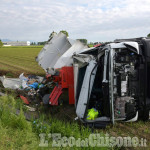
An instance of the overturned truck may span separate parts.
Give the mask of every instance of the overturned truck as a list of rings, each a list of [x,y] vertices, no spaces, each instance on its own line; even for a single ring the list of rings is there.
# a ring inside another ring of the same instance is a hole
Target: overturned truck
[[[63,46],[68,46],[63,52],[55,44],[55,40],[49,44],[54,48],[42,50],[43,51],[47,51],[46,58],[41,51],[39,59],[37,56],[38,63],[42,66],[42,58],[45,63],[47,58],[50,64],[45,68],[44,68],[53,80],[58,83],[50,95],[49,100],[49,104],[54,105],[59,105],[59,98],[62,93],[63,95],[63,89],[68,89],[69,97],[69,103],[75,105],[76,113],[79,120],[86,124],[90,126],[104,127],[108,124],[112,123],[113,124],[117,121],[123,121],[127,122],[136,121],[139,119],[145,120],[149,120],[150,102],[150,39],[146,38],[124,39],[116,40],[112,43],[100,45],[99,47],[88,48],[84,45],[78,41],[73,41],[71,44],[65,36],[61,34],[56,35],[66,39],[64,43],[60,42]],[[59,58],[55,59],[51,56],[52,52]],[[49,55],[52,59],[50,60],[47,54],[49,53]],[[53,37],[58,40],[58,37]],[[52,61],[53,63],[51,66]]]

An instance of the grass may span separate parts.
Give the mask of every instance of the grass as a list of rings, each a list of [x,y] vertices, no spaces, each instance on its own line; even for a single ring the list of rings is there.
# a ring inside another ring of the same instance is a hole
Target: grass
[[[42,48],[42,46],[20,46],[16,47],[10,46],[12,47],[4,47],[0,48],[0,68],[1,72],[8,72],[9,74],[14,73],[12,74],[18,75],[23,72],[31,74],[35,74],[40,75],[45,73],[41,67],[39,66],[35,60],[35,58],[38,54]]]
[[[36,134],[34,133],[32,133],[32,125],[31,123],[26,121],[23,114],[23,112],[22,110],[19,116],[16,116],[15,113],[15,108],[16,102],[13,97],[0,97],[0,136],[0,149],[27,149],[31,148],[33,149],[37,147],[38,147],[38,143]]]
[[[90,47],[90,48],[94,46],[95,45],[89,44],[88,43],[88,47]]]
[[[56,118],[52,118],[50,114],[46,114],[46,115],[41,112],[41,115],[39,119],[28,121],[25,119],[24,114],[22,107],[23,106],[21,102],[20,103],[18,98],[17,100],[12,96],[4,96],[0,98],[0,140],[0,149],[24,149],[22,150],[31,149],[51,149],[52,147],[52,139],[47,137],[49,133],[60,133],[62,137],[68,137],[72,136],[76,139],[80,138],[83,139],[88,138],[91,133],[92,133],[91,129],[81,126],[76,122],[72,122],[60,120]],[[130,136],[131,138],[136,136],[140,139],[142,138],[146,138],[147,140],[147,148],[144,149],[149,149],[149,142],[150,138],[149,133],[149,127],[150,123],[149,122],[145,122],[139,121],[140,122],[132,123],[116,123],[113,127],[109,126],[105,129],[96,129],[95,128],[94,133],[98,133],[102,136],[107,133],[109,137],[113,136],[118,137],[120,136],[125,137]],[[44,148],[39,147],[40,141],[39,133],[40,134],[45,132],[46,136],[46,140],[48,140],[48,147]],[[105,148],[97,147],[93,147],[95,148],[90,147],[86,148],[87,147],[81,149],[111,149],[106,147]],[[16,108],[20,108],[20,114],[17,116],[15,113]],[[66,148],[61,148],[64,149],[73,149],[69,147],[64,147]],[[140,147],[136,147],[136,149],[141,149]],[[115,147],[114,149],[121,149],[116,147]],[[74,149],[79,149],[75,147],[74,147]],[[130,149],[134,149],[133,147]]]
[[[69,137],[72,136],[77,139],[79,138],[83,139],[88,138],[91,132],[91,130],[82,126],[79,126],[77,123],[73,122],[72,123],[68,122],[61,121],[55,118],[56,119],[51,119],[51,115],[44,115],[44,114],[38,119],[30,121],[27,121],[25,118],[24,113],[22,109],[22,105],[21,103],[17,104],[17,102],[14,98],[13,96],[2,96],[4,97],[0,97],[0,137],[0,148],[1,150],[18,149],[24,150],[29,149],[42,149],[44,148],[39,147],[40,141],[40,139],[39,134],[44,133],[47,135],[50,133],[61,133],[61,136]],[[52,148],[52,139],[47,138],[49,146],[43,149],[50,149]],[[20,106],[20,111],[21,109],[19,116],[15,115],[16,107],[17,109],[19,104]],[[106,148],[99,148],[94,148],[95,149],[108,149]],[[68,147],[63,148],[66,149],[73,149],[69,147]],[[90,147],[89,147],[88,149],[94,149]],[[103,135],[103,132],[101,132],[101,135]],[[87,149],[88,148],[81,148],[83,149]],[[74,147],[75,150],[77,148],[75,147]]]

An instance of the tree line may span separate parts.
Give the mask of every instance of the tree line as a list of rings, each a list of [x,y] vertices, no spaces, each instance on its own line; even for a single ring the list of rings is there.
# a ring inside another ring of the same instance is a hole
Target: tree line
[[[76,39],[78,40],[86,45],[88,44],[89,45],[94,45],[101,44],[104,42],[89,42],[89,44],[87,39]],[[43,41],[41,42],[36,42],[38,43],[34,42],[31,42],[31,45],[44,45],[48,42],[47,41]],[[69,36],[68,32],[64,30],[59,31],[63,33],[68,37]],[[4,46],[3,45],[3,43],[0,38],[0,47]],[[49,38],[51,38],[54,33],[57,33],[53,31],[50,35]],[[146,36],[150,38],[150,33]]]

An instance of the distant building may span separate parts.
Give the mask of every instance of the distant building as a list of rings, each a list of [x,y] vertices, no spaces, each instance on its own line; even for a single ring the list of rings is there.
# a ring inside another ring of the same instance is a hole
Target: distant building
[[[10,41],[8,42],[3,42],[3,46],[30,46],[30,41]]]

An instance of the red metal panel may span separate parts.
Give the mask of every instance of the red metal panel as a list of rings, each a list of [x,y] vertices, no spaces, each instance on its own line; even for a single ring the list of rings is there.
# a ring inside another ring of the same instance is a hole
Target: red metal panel
[[[74,78],[73,67],[71,66],[67,67],[63,67],[61,68],[59,76],[54,76],[54,80],[53,81],[58,83],[59,85],[54,88],[50,96],[50,101],[49,101],[51,105],[58,105],[58,99],[59,97],[62,93],[62,89],[66,88],[64,89],[68,88],[69,102],[69,104],[73,104],[75,103],[74,92]]]
[[[62,88],[68,88],[68,79],[67,72],[68,74],[67,70],[67,67],[62,67],[61,72],[61,80]]]
[[[74,104],[75,103],[74,92],[74,76],[73,67],[66,67],[67,77],[68,81],[67,84],[68,82],[68,86],[69,100],[69,104]]]
[[[56,86],[55,87],[50,95],[50,100],[49,101],[50,105],[58,105],[58,99],[62,93],[62,86],[60,85]]]
[[[69,89],[69,104],[75,104],[74,92],[74,88],[70,87],[69,87],[68,91]]]

